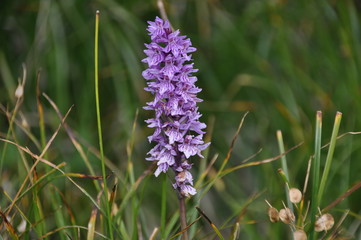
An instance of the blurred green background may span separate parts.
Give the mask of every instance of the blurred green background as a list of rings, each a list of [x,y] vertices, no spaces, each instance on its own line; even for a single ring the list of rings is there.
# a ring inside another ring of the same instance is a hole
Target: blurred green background
[[[361,54],[360,1],[312,0],[289,1],[285,0],[166,0],[165,8],[172,25],[190,38],[198,51],[193,54],[195,65],[199,70],[197,83],[204,90],[198,95],[205,100],[200,105],[200,110],[203,114],[202,120],[207,123],[214,121],[209,159],[217,152],[221,155],[215,165],[219,166],[226,153],[241,118],[246,111],[251,111],[246,119],[228,166],[235,166],[261,148],[264,150],[255,158],[259,160],[279,155],[275,131],[282,130],[286,149],[304,141],[304,145],[287,155],[291,181],[294,186],[302,189],[309,157],[313,152],[314,125],[316,110],[323,111],[323,144],[328,144],[336,111],[343,112],[343,118],[340,133],[361,130],[361,91],[360,84]],[[147,21],[159,16],[156,0],[110,0],[86,1],[59,0],[23,1],[17,0],[0,2],[0,103],[11,110],[16,102],[14,94],[18,81],[22,76],[22,62],[26,67],[27,73],[24,100],[21,111],[34,135],[39,136],[38,118],[36,103],[36,75],[41,68],[40,89],[52,98],[63,114],[74,104],[73,109],[67,121],[69,125],[83,141],[84,146],[97,146],[94,86],[94,33],[95,11],[100,9],[100,93],[104,136],[105,154],[117,168],[112,171],[124,172],[127,162],[127,145],[132,135],[132,125],[138,108],[139,113],[132,157],[137,177],[150,165],[143,159],[150,146],[145,138],[152,133],[143,122],[152,115],[141,108],[152,97],[143,90],[146,81],[140,76],[146,65],[142,64],[144,44],[150,41],[146,31]],[[265,198],[279,207],[284,196],[282,181],[276,173],[281,161],[277,161],[270,164],[240,170],[225,177],[202,201],[202,208],[216,224],[220,225],[252,194],[266,189],[265,193],[251,207],[246,219],[256,219],[259,223],[244,227],[242,234],[249,239],[276,239],[280,230],[285,232],[286,226],[272,225],[267,221]],[[358,135],[343,137],[338,143],[323,206],[335,199],[361,178],[361,139]],[[65,133],[61,132],[51,149],[49,159],[54,162],[67,161],[67,171],[88,173],[83,162]],[[151,220],[157,222],[159,206],[158,179],[150,177],[148,185],[155,187],[144,189],[143,207]],[[7,180],[18,186],[25,174],[18,170],[15,148],[9,147],[0,182]],[[49,138],[59,122],[55,112],[45,98],[41,97],[44,107],[47,134]],[[359,213],[361,194],[356,192],[339,206]],[[6,134],[9,125],[3,113],[0,117],[0,130],[3,138]],[[86,214],[77,216],[81,225],[87,222],[92,205],[86,202]],[[27,136],[19,139],[20,143],[39,153]],[[144,227],[149,231],[156,225],[151,221]],[[94,166],[100,163],[87,151]],[[355,220],[350,218],[346,220],[350,225]],[[178,208],[169,203],[170,210]],[[195,174],[199,161],[195,160]],[[95,172],[101,176],[100,166]],[[269,228],[278,228],[274,232]]]

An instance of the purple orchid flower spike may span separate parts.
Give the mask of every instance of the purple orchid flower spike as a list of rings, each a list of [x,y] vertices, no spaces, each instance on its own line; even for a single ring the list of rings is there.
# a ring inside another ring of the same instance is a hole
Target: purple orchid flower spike
[[[190,39],[180,35],[180,30],[173,31],[168,21],[165,21],[157,16],[154,22],[149,21],[147,30],[151,38],[151,43],[145,44],[146,48],[144,51],[147,57],[141,61],[145,63],[149,66],[142,74],[147,81],[147,86],[145,90],[151,93],[154,97],[153,102],[148,102],[144,109],[155,111],[155,117],[147,120],[148,127],[155,128],[154,133],[147,139],[156,144],[148,153],[146,160],[153,161],[157,161],[157,168],[154,174],[157,176],[162,172],[166,173],[171,168],[175,174],[175,180],[173,187],[179,191],[183,196],[188,197],[197,193],[193,186],[193,177],[189,170],[191,169],[190,157],[197,155],[202,158],[201,151],[207,148],[210,143],[204,143],[203,138],[204,130],[207,125],[199,121],[201,115],[198,111],[197,102],[203,101],[195,96],[202,90],[194,85],[198,78],[191,75],[199,70],[193,68],[193,63],[186,63],[192,60],[192,55],[190,54],[196,50],[192,45]]]

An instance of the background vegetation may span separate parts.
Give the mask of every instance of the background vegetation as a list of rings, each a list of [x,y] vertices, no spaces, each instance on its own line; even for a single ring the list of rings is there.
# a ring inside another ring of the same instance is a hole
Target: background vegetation
[[[100,9],[100,99],[103,130],[109,189],[117,183],[113,224],[119,239],[148,239],[155,227],[166,226],[158,235],[168,238],[178,232],[176,195],[166,177],[155,178],[152,174],[142,175],[151,165],[143,159],[150,147],[145,137],[151,134],[144,122],[151,114],[141,108],[152,97],[144,91],[145,82],[140,73],[146,68],[142,63],[144,43],[150,41],[145,31],[148,20],[153,20],[160,13],[155,0],[124,0],[70,1],[29,0],[25,1],[3,1],[0,10],[0,101],[3,112],[0,116],[0,134],[39,155],[60,123],[57,113],[46,98],[37,92],[45,93],[55,102],[63,116],[74,105],[66,121],[71,133],[61,129],[44,157],[54,164],[67,163],[62,169],[65,173],[86,174],[81,176],[61,174],[42,162],[37,167],[38,177],[47,176],[35,187],[25,184],[30,191],[22,197],[10,214],[15,231],[24,238],[35,239],[60,227],[71,225],[87,226],[95,204],[65,177],[70,176],[96,202],[101,182],[84,175],[102,176],[98,154],[94,86],[94,35],[95,11]],[[224,1],[216,0],[167,0],[164,5],[172,25],[190,38],[198,51],[193,55],[199,78],[198,85],[202,88],[200,110],[209,127],[208,137],[212,143],[205,159],[194,159],[194,175],[199,177],[216,153],[220,155],[201,185],[213,180],[226,155],[239,123],[245,112],[249,111],[226,167],[233,167],[263,149],[252,161],[279,156],[276,131],[282,130],[286,150],[303,141],[303,145],[287,154],[290,182],[293,187],[303,188],[308,160],[314,152],[315,120],[316,110],[323,111],[322,146],[330,141],[335,111],[344,113],[339,133],[361,130],[361,95],[360,91],[361,47],[361,7],[358,1],[306,0],[291,1],[281,0]],[[227,237],[237,217],[251,196],[260,192],[259,198],[253,200],[242,217],[239,239],[283,239],[290,236],[289,227],[280,223],[272,224],[268,221],[266,199],[280,209],[285,198],[284,183],[277,172],[282,162],[277,160],[271,163],[237,170],[220,179],[203,195],[188,202],[189,216],[192,220],[198,215],[193,206],[199,206],[222,232]],[[360,180],[361,164],[361,140],[359,135],[347,135],[338,141],[324,196],[320,204],[322,209]],[[0,181],[1,185],[0,210],[5,213],[28,173],[26,163],[31,167],[35,159],[18,151],[17,147],[1,142],[1,164]],[[346,208],[351,212],[342,225],[344,235],[361,239],[360,222],[360,191],[356,191],[330,211],[338,220]],[[216,235],[206,220],[199,220],[190,231],[194,239],[211,239]],[[76,239],[79,234],[76,227],[50,234],[50,239]],[[23,62],[27,73],[23,99],[18,103],[14,93],[23,75]],[[28,217],[25,234],[17,228],[24,218],[21,213]],[[321,170],[327,153],[325,148],[321,153]],[[39,116],[39,105],[43,108],[44,125]],[[0,233],[5,240],[8,232],[4,226]],[[87,230],[80,230],[80,239],[85,239]],[[105,233],[101,226],[97,225],[96,231]],[[12,115],[16,121],[10,125]],[[162,211],[162,198],[166,205]]]

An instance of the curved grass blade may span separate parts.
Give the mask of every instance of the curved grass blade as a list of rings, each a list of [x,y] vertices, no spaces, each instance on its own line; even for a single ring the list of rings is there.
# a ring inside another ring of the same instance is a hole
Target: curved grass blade
[[[75,228],[75,229],[79,229],[88,230],[88,228],[83,226],[77,225],[72,225],[68,226],[63,226],[53,230],[36,239],[36,240],[40,240],[52,235],[58,232],[63,230]],[[96,231],[95,230],[95,234],[98,236],[104,238],[102,239],[110,240],[110,238],[106,237],[106,236]]]
[[[245,215],[250,204],[259,197],[265,192],[265,190],[258,193],[253,194],[241,207],[239,211],[240,212],[236,220],[236,222],[233,226],[232,233],[231,231],[230,239],[236,239],[236,238],[239,234],[239,230],[241,225],[241,221]],[[228,221],[226,221],[223,225],[222,227],[226,225]]]
[[[64,123],[64,128],[75,148],[76,148],[84,162],[91,174],[91,175],[95,176],[95,172],[91,164],[90,163],[88,158],[79,142],[76,139],[72,130],[68,125],[67,123]],[[63,119],[63,117],[58,107],[55,103],[47,94],[43,93],[42,95],[44,96],[53,108],[57,114],[59,118],[59,119]],[[98,191],[100,191],[100,185],[96,182],[94,182],[95,186]]]
[[[196,207],[196,208],[203,218],[205,218],[208,223],[210,224],[214,231],[221,240],[224,240],[224,238],[220,232],[219,230],[206,215],[199,207]]]
[[[220,175],[222,177],[236,170],[247,167],[251,166],[255,166],[271,162],[276,160],[287,154],[295,149],[299,147],[304,143],[302,142],[292,147],[282,154],[276,156],[271,158],[265,159],[260,161],[256,161],[243,164],[223,170]]]
[[[330,204],[323,209],[322,208],[322,212],[326,212],[333,208],[334,207],[339,203],[345,199],[347,197],[360,188],[361,188],[361,180],[354,185],[354,186],[349,189],[343,194],[335,200]]]
[[[16,143],[8,140],[6,139],[0,139],[2,141],[13,144],[36,159],[36,160],[33,165],[28,172],[28,173],[20,188],[14,198],[15,201],[17,199],[24,188],[28,179],[31,179],[31,175],[35,168],[38,163],[44,159],[42,158],[47,151],[57,135],[60,130],[60,129],[64,123],[72,108],[72,106],[68,111],[64,117],[56,130],[50,139],[40,155],[41,156],[38,156],[30,151],[29,149],[22,147]],[[6,214],[10,212],[13,206],[13,202],[8,209]],[[49,164],[53,165],[53,164],[49,162]]]
[[[189,229],[189,228],[202,218],[202,216],[201,216],[197,218],[190,224],[186,226],[188,227],[186,227],[181,231],[176,234],[169,239],[173,239],[179,236]]]
[[[67,174],[55,165],[45,159],[42,158],[33,153],[28,149],[21,146],[13,142],[6,139],[1,139],[0,137],[0,141],[2,141],[10,143],[16,146],[31,156],[36,159],[36,161],[33,166],[31,170],[39,163],[37,162],[42,162],[54,168],[60,172],[82,192],[91,200],[94,205],[96,205],[99,210],[102,211],[100,207],[87,191],[78,184],[71,178],[65,175]],[[23,189],[28,178],[23,182],[23,183],[20,189],[15,197],[13,202],[9,207],[6,212],[10,212],[13,207],[13,206],[19,197],[20,194]]]
[[[248,114],[248,112],[246,112],[243,116],[237,129],[236,133],[235,133],[230,145],[229,149],[226,156],[223,161],[221,166],[215,177],[209,183],[201,194],[200,198],[202,198],[215,183],[220,176],[223,170],[227,164],[231,155],[235,143],[237,138],[238,138],[240,131],[243,125],[245,119]]]

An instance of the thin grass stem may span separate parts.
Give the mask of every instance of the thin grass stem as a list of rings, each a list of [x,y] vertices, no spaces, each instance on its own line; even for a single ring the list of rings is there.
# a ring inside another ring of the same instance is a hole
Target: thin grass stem
[[[108,233],[110,237],[110,239],[113,239],[113,234],[111,217],[109,201],[108,200],[108,192],[106,174],[104,158],[103,142],[102,135],[101,118],[100,114],[99,93],[99,88],[98,65],[98,55],[99,33],[99,20],[100,12],[98,11],[96,12],[95,35],[95,41],[94,56],[95,62],[94,60],[95,66],[95,87],[96,107],[97,123],[99,146],[101,162],[102,171],[104,186],[104,191],[106,211],[107,227]]]
[[[137,124],[138,110],[136,110],[135,117],[133,122],[131,138],[127,145],[128,161],[128,167],[127,169],[129,177],[130,183],[132,185],[136,184],[135,183],[134,167],[133,166],[132,156],[134,145],[135,137],[135,133]],[[138,195],[134,194],[131,199],[132,211],[133,211],[132,215],[133,228],[132,239],[138,239],[138,231],[137,227],[138,217],[138,211],[139,209],[137,200],[137,196]]]
[[[288,192],[289,192],[289,187],[287,183],[291,182],[290,181],[287,163],[285,152],[284,143],[282,133],[279,129],[276,134],[279,148],[280,154],[283,154],[281,158],[281,163],[284,175],[285,175],[286,181],[285,187],[285,191],[287,202],[288,208],[290,208],[293,213],[293,205],[290,200]]]
[[[21,98],[18,98],[14,109],[10,119],[9,122],[9,127],[6,135],[6,139],[9,139],[11,134],[14,130],[13,128],[13,124],[15,120],[16,115],[20,107],[22,100]],[[4,162],[7,150],[7,143],[4,143],[1,155],[0,164],[0,174],[2,173],[3,163]],[[29,172],[29,166],[26,161],[23,161],[25,169]]]
[[[321,111],[317,111],[316,116],[316,122],[315,143],[315,151],[314,158],[312,164],[312,188],[311,205],[310,216],[311,214],[310,236],[310,240],[316,239],[317,234],[314,230],[314,226],[316,218],[317,210],[319,205],[318,200],[319,181],[320,169],[321,145],[322,125],[322,113]]]

